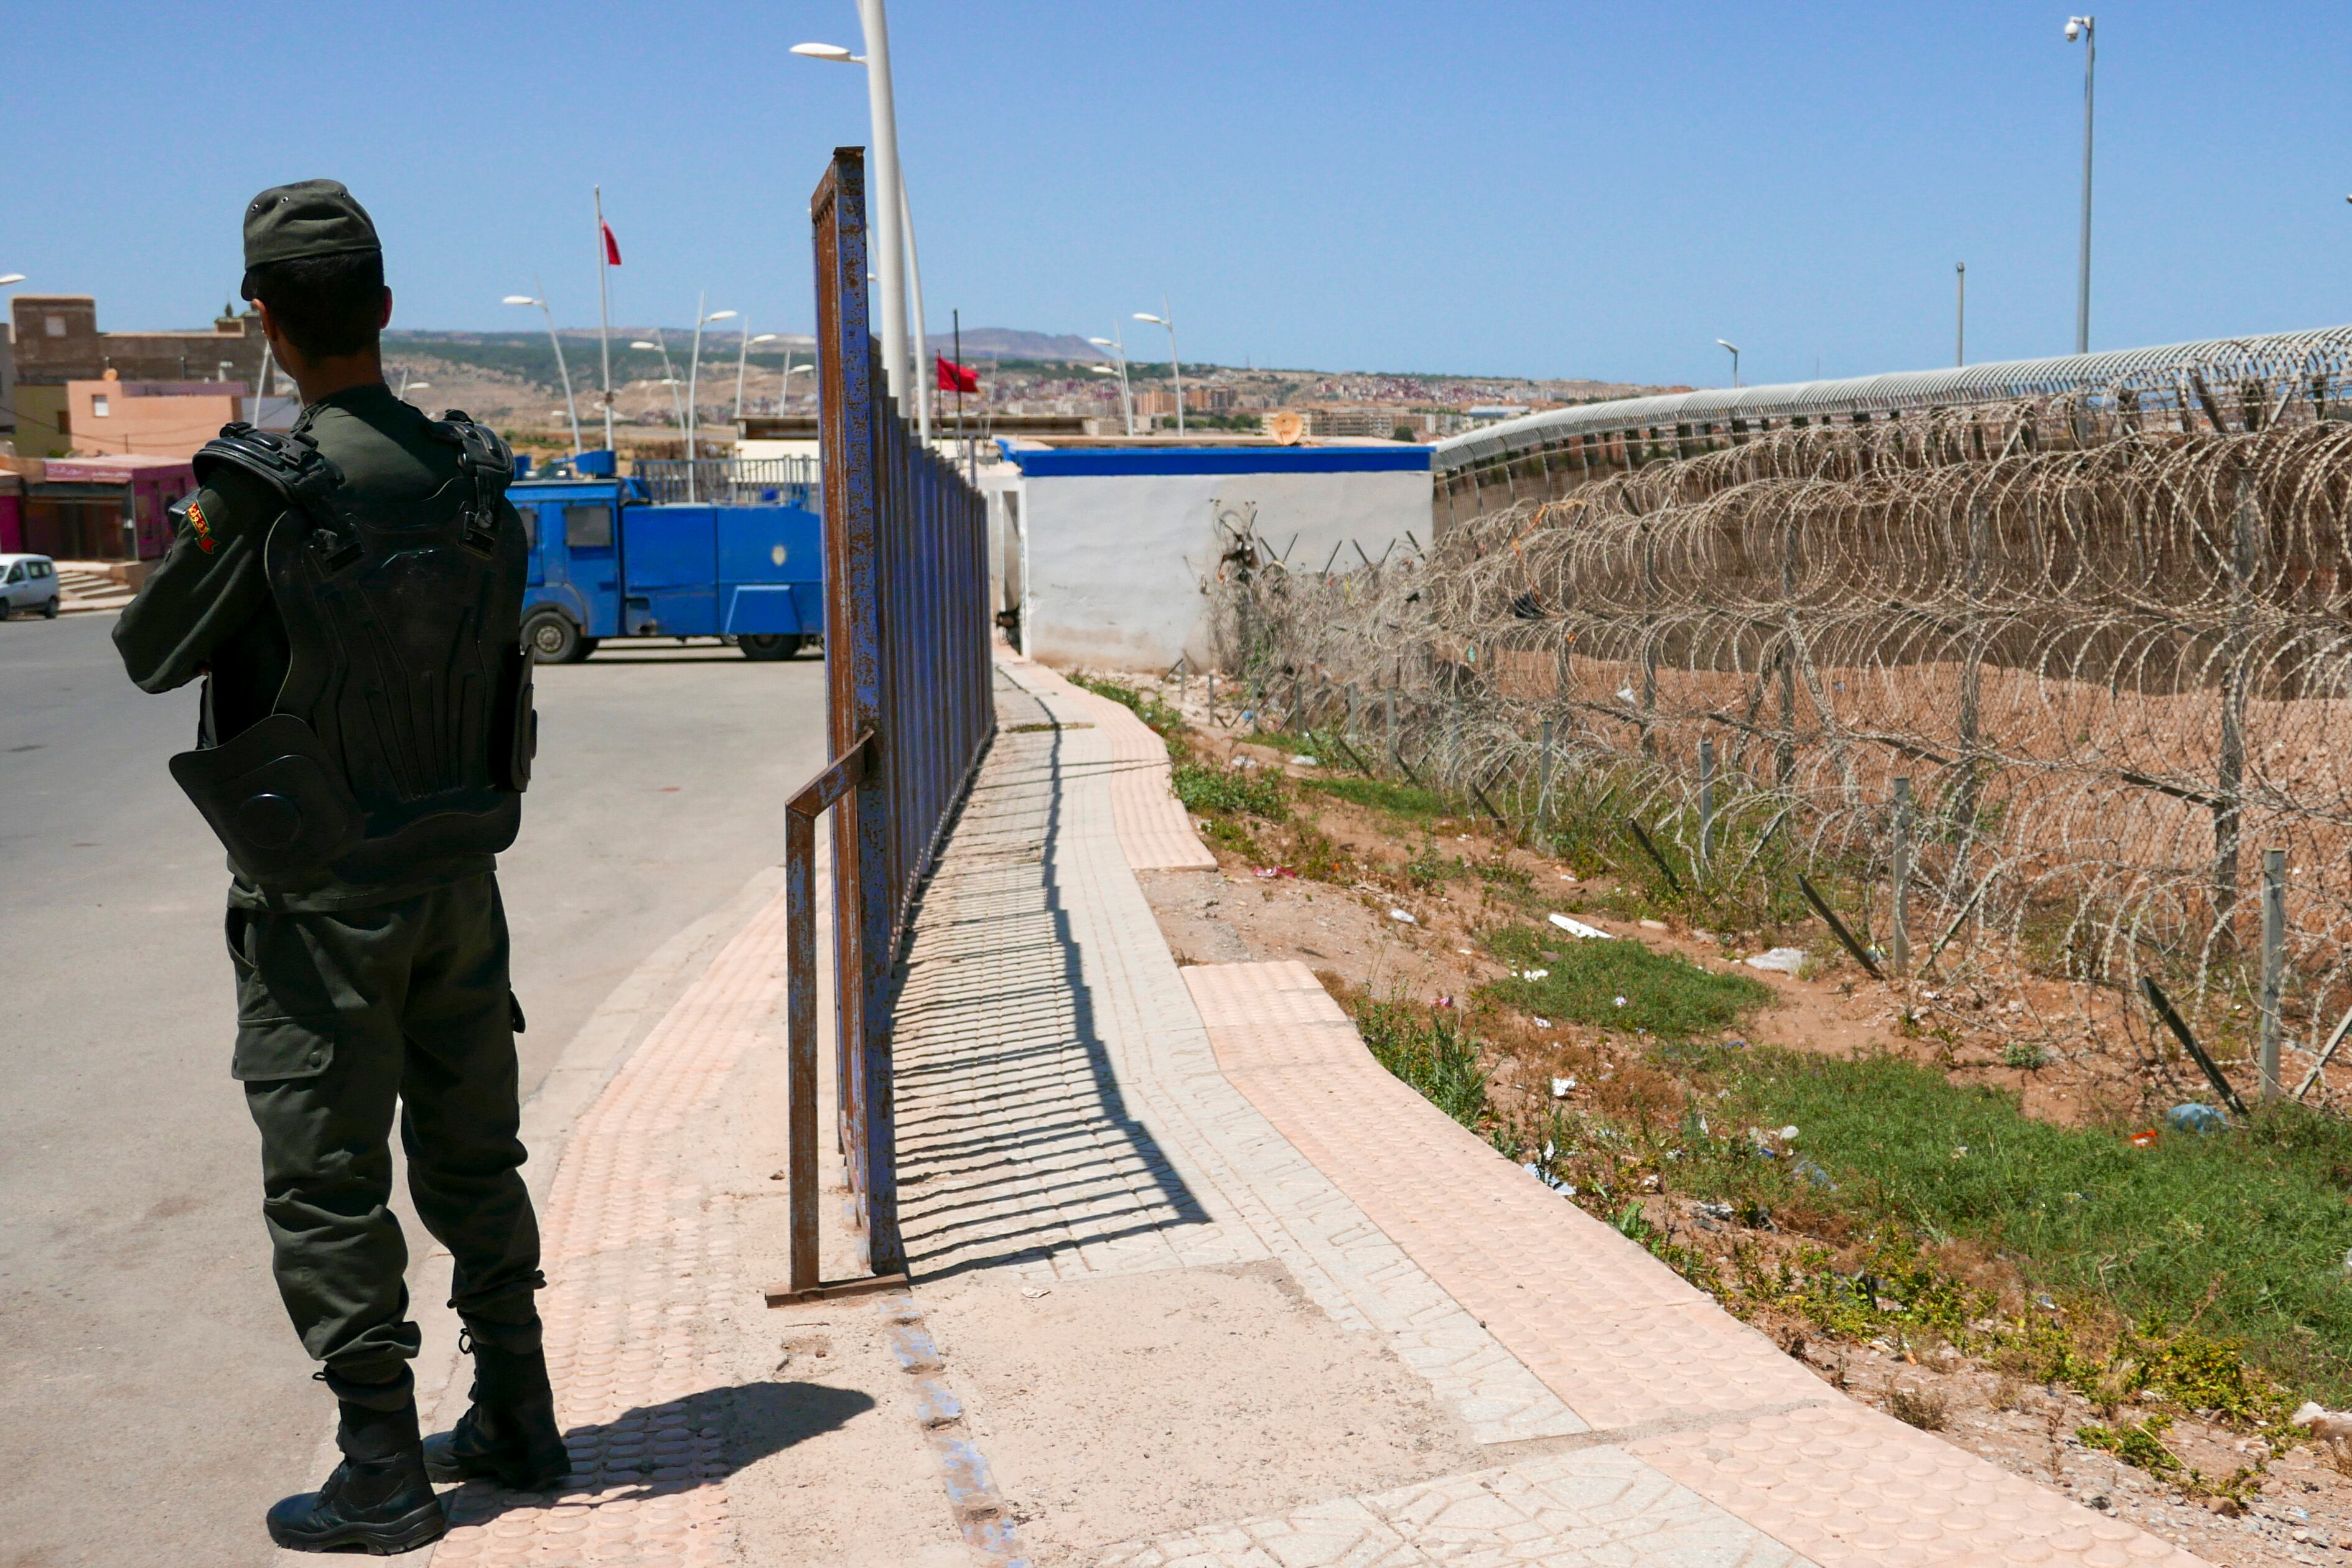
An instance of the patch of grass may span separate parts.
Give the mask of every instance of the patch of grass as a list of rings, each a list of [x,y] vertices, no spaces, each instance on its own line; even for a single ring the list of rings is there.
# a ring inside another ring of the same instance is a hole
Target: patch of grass
[[[1184,721],[1177,710],[1162,703],[1153,695],[1141,692],[1120,682],[1108,679],[1079,675],[1073,677],[1073,683],[1089,691],[1126,706],[1151,729],[1164,737],[1172,737],[1185,728]]]
[[[1320,777],[1301,782],[1305,790],[1357,805],[1414,826],[1425,826],[1440,817],[1456,814],[1455,804],[1438,792],[1405,783],[1372,778],[1350,777]]]
[[[2352,1126],[2294,1105],[2269,1109],[2244,1128],[2200,1136],[2168,1133],[2152,1148],[2136,1149],[2111,1129],[2057,1127],[2025,1117],[2013,1096],[1990,1088],[1956,1086],[1936,1071],[1889,1057],[1846,1060],[1757,1050],[1725,1064],[1719,1121],[1801,1129],[1786,1158],[1763,1160],[1736,1140],[1713,1140],[1689,1165],[1691,1181],[1708,1196],[1832,1209],[1863,1225],[1892,1225],[1936,1242],[1965,1238],[2010,1258],[2028,1281],[2057,1298],[2105,1302],[2142,1330],[2122,1351],[2133,1363],[2132,1384],[2243,1423],[2266,1418],[2275,1394],[2245,1372],[2246,1360],[2336,1405],[2352,1396],[2352,1289],[2343,1262],[2352,1240],[2352,1212],[2327,1173],[2352,1159]]]
[[[1514,966],[1514,976],[1487,984],[1479,994],[1497,1003],[1555,1019],[1569,1019],[1604,1028],[1644,1031],[1664,1040],[1682,1040],[1728,1029],[1773,997],[1769,985],[1746,976],[1713,973],[1680,956],[1658,952],[1633,940],[1559,940],[1535,927],[1507,926],[1486,933],[1488,951]],[[1545,971],[1541,980],[1519,979],[1518,971]]]
[[[1486,1074],[1480,1066],[1476,1043],[1449,1009],[1425,1008],[1402,999],[1366,1000],[1359,1004],[1356,1016],[1359,1030],[1371,1054],[1381,1065],[1464,1126],[1479,1131],[1486,1119]]]
[[[1176,763],[1172,772],[1172,789],[1182,805],[1196,815],[1254,816],[1272,823],[1286,820],[1289,815],[1288,793],[1283,775],[1271,771],[1228,768],[1192,761]]]

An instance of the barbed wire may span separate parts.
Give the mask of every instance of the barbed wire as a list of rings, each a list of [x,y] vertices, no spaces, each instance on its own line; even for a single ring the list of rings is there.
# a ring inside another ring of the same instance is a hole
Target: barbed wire
[[[1220,590],[1234,662],[1310,721],[1345,727],[1360,751],[1529,824],[1554,821],[1580,789],[1674,849],[1667,870],[1721,900],[1740,879],[1797,868],[1836,879],[1885,928],[1899,777],[1916,803],[1907,891],[1911,949],[2010,1002],[2036,998],[2030,1024],[2062,1030],[2095,1017],[2147,1026],[2123,1001],[2142,974],[2158,976],[2226,1047],[2251,1041],[2263,1016],[2265,954],[2285,976],[2274,1010],[2289,1047],[2316,1048],[2352,998],[2352,773],[2333,742],[2352,718],[2352,426],[2321,419],[2248,432],[2144,431],[2113,419],[2106,438],[2053,451],[2034,437],[2069,412],[2032,402],[1861,426],[1778,430],[1706,455],[1651,464],[1451,527],[1420,557],[1327,575],[1289,570],[1252,537],[1234,540]],[[2263,851],[2284,851],[2283,929],[2264,946]],[[2053,1017],[2048,985],[2063,986],[2074,1018]]]

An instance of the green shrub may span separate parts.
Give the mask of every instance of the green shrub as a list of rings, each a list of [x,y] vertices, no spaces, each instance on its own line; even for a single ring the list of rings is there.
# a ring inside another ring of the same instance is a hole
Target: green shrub
[[[1234,769],[1194,762],[1181,762],[1173,767],[1172,788],[1182,805],[1195,814],[1250,816],[1269,821],[1285,821],[1289,815],[1288,794],[1283,775],[1275,772]]]

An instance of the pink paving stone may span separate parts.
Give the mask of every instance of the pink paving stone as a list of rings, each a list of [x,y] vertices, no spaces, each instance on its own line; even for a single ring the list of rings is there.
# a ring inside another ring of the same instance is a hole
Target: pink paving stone
[[[1378,1066],[1339,1009],[1301,963],[1200,965],[1182,970],[1224,1073],[1280,1132],[1497,1340],[1595,1428],[1716,1414],[1715,1423],[1624,1444],[1671,1478],[1741,1518],[1772,1517],[1775,1537],[1825,1568],[1885,1568],[1897,1550],[1941,1566],[1972,1559],[2087,1564],[2095,1524],[2126,1531],[2141,1558],[2186,1565],[2198,1560],[1837,1394],[1615,1231],[1535,1183]],[[1721,1420],[1744,1407],[1799,1401],[1807,1407],[1767,1418]],[[2041,1530],[2059,1532],[2046,1549],[2030,1538]]]

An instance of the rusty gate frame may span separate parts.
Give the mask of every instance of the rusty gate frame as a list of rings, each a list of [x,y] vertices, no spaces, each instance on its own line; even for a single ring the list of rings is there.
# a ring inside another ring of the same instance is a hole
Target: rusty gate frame
[[[791,1279],[767,1292],[772,1305],[903,1279],[907,1262],[898,1224],[892,1072],[893,1016],[914,904],[995,730],[990,663],[984,507],[979,493],[909,431],[888,397],[868,314],[865,152],[839,147],[811,200],[816,289],[821,453],[824,479],[829,764],[788,803],[786,858]],[[827,1285],[818,1280],[818,1211],[815,822],[832,811],[837,1127],[866,1278]]]

